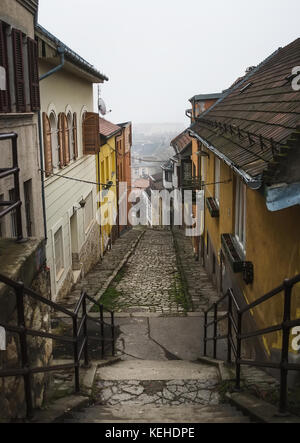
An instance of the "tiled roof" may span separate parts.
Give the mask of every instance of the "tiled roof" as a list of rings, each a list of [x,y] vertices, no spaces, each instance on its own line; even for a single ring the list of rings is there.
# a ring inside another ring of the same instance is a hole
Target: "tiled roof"
[[[102,118],[99,118],[100,126],[100,134],[107,138],[112,136],[119,132],[121,129],[120,127]]]
[[[188,131],[189,130],[186,130],[184,131],[174,139],[171,142],[171,146],[172,146],[179,152],[183,151],[185,149],[192,143],[192,139],[189,134]]]
[[[300,124],[300,91],[293,90],[290,77],[294,67],[300,66],[300,38],[289,45],[279,50],[248,75],[230,91],[215,105],[202,116],[190,128],[206,142],[207,147],[211,146],[224,156],[239,170],[243,171],[255,180],[263,180],[268,184],[277,183],[284,178],[288,181],[286,169],[293,157],[298,158],[297,150],[291,149],[296,145],[300,146],[300,142],[295,141],[299,136],[297,129]]]

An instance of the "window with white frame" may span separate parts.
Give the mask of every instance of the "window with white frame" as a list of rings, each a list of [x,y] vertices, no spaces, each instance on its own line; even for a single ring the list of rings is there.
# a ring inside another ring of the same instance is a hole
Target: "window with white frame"
[[[215,196],[215,200],[218,205],[220,205],[220,182],[221,172],[220,174],[221,165],[220,161],[216,156],[215,159]]]
[[[245,252],[246,248],[246,186],[241,179],[237,178],[236,183],[236,187],[235,200],[236,204],[235,215],[235,235],[238,242],[244,252]]]
[[[86,199],[85,210],[84,216],[85,226],[85,231],[89,231],[88,230],[93,220],[93,193],[91,192]]]
[[[63,232],[62,227],[57,230],[54,236],[55,257],[55,263],[56,277],[58,280],[64,270],[64,266],[63,245]]]

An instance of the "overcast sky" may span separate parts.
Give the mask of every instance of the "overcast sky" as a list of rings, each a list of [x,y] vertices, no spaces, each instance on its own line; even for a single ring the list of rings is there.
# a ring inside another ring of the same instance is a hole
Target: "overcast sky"
[[[102,94],[108,108],[113,111],[107,118],[115,122],[131,120],[136,123],[159,122],[187,123],[184,113],[189,106],[188,99],[196,94],[218,92],[230,86],[238,76],[242,75],[247,67],[258,64],[280,46],[284,46],[300,36],[300,0],[253,0],[249,2],[238,0],[53,0],[40,0],[39,22],[59,38],[109,77],[109,81],[102,86]]]

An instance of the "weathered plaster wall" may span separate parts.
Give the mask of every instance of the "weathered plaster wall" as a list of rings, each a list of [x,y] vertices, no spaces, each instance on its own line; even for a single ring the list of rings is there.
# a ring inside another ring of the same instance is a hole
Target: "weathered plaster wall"
[[[49,272],[45,267],[45,257],[44,244],[33,239],[24,245],[17,245],[11,240],[0,240],[0,260],[1,272],[16,281],[23,281],[25,285],[44,297],[50,299],[50,279]],[[24,418],[26,414],[26,407],[24,397],[24,385],[22,377],[11,377],[0,380],[0,421],[7,421],[14,418]],[[48,307],[25,296],[25,315],[26,327],[33,330],[50,332],[50,311]],[[42,367],[50,364],[52,357],[52,340],[27,337],[28,353],[31,367]],[[0,289],[0,322],[17,325],[16,300],[14,291],[1,284]],[[7,351],[0,351],[0,369],[15,369],[20,367],[20,344],[18,336],[7,332]],[[32,386],[32,391],[34,407],[38,408],[42,406],[49,376],[45,374],[38,374],[33,377]]]

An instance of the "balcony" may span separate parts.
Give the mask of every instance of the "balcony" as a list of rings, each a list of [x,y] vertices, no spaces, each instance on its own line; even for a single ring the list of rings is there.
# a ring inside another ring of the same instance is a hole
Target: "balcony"
[[[191,178],[184,178],[182,184],[182,189],[185,190],[203,190],[204,188],[204,182],[200,179],[202,178],[193,177],[189,177]]]

